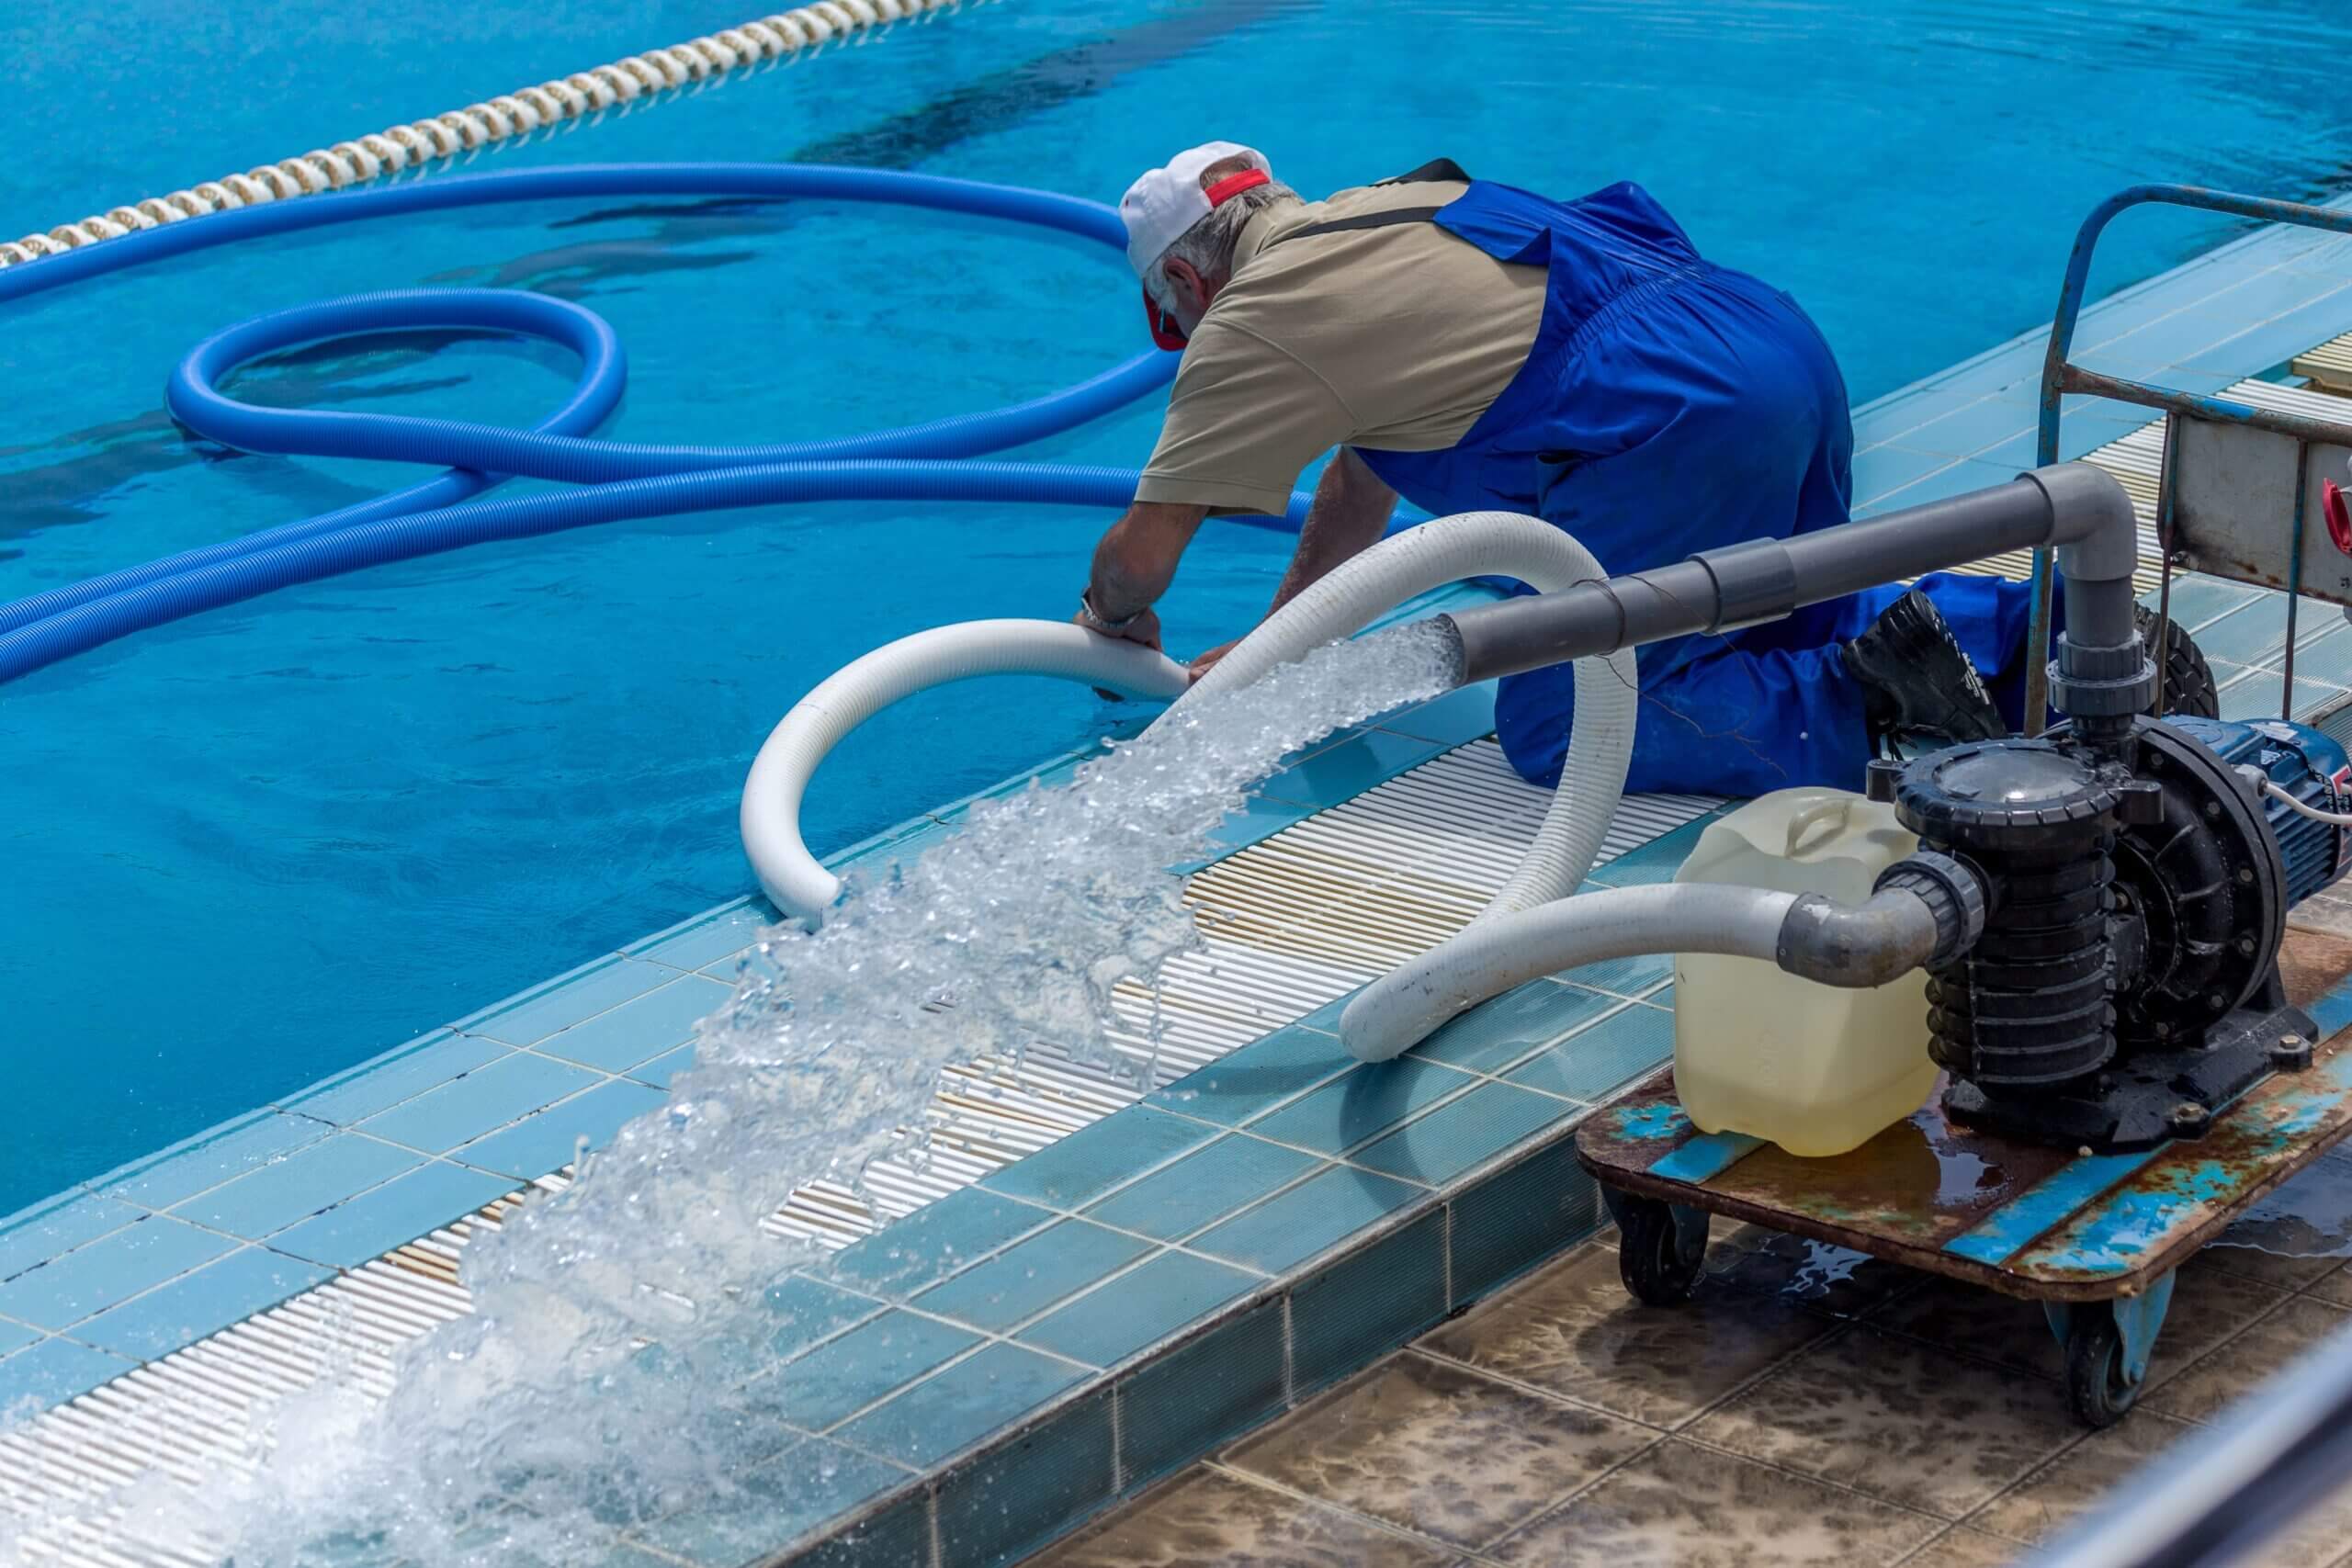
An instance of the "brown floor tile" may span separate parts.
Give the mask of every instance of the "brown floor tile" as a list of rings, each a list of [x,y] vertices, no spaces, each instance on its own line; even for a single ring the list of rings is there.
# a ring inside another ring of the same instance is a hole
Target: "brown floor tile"
[[[1903,1562],[1902,1568],[2006,1568],[2023,1555],[2024,1550],[2013,1542],[1961,1526],[1955,1527]]]
[[[2342,1258],[2294,1256],[2250,1245],[2230,1245],[2228,1231],[2222,1239],[2201,1250],[2183,1270],[2184,1280],[2192,1269],[2224,1273],[2283,1292],[2310,1289],[2330,1273],[2342,1270],[2346,1260]]]
[[[1898,1292],[1916,1287],[1923,1277],[1903,1268],[1846,1249],[1753,1224],[1730,1224],[1718,1219],[1705,1264],[1707,1274],[1724,1283],[1771,1294],[1843,1316],[1866,1312]]]
[[[1690,1302],[1674,1308],[1649,1308],[1634,1302],[1622,1288],[1615,1254],[1595,1248],[1571,1255],[1506,1294],[1427,1337],[1421,1344],[1440,1354],[1657,1427],[1686,1421],[1783,1357],[1831,1330],[1830,1320],[1776,1300],[1703,1280]]]
[[[1969,1525],[2022,1542],[2039,1544],[2070,1521],[2086,1506],[2103,1497],[2116,1484],[2198,1428],[2143,1408],[2106,1431],[2082,1433],[2077,1444],[1968,1517]]]
[[[2352,1307],[2352,1264],[2338,1263],[2338,1267],[2310,1282],[2305,1288],[2308,1293],[2337,1305]]]
[[[2142,1409],[2113,1428],[2086,1436],[2081,1443],[1971,1517],[1970,1524],[2020,1540],[2039,1545],[2175,1444],[2196,1436],[2198,1428]],[[2347,1529],[2352,1529],[2352,1495],[2316,1508],[2278,1540],[2248,1560],[2249,1568],[2324,1568],[2346,1553]]]
[[[1796,1477],[1670,1439],[1490,1551],[1505,1562],[1551,1568],[1796,1568],[1813,1564],[1856,1568],[1893,1562],[1932,1536],[1939,1527],[1933,1521]]]
[[[1947,1348],[2053,1381],[2064,1377],[2064,1354],[2041,1306],[1956,1280],[1935,1280],[1871,1317],[1871,1323],[1936,1346]],[[2284,1292],[2210,1265],[2201,1255],[2183,1268],[2149,1370],[2147,1386],[2151,1393],[2280,1300]]]
[[[2352,1313],[2307,1297],[2297,1297],[2245,1330],[2236,1338],[2144,1397],[2142,1404],[2161,1413],[2196,1419],[2209,1419],[2331,1334],[2352,1324]]]
[[[1208,1470],[1197,1469],[1173,1485],[1029,1562],[1032,1568],[1442,1568],[1451,1556],[1347,1517]]]
[[[1407,1351],[1338,1394],[1292,1416],[1227,1455],[1227,1464],[1281,1482],[1285,1486],[1472,1550],[1485,1544],[1654,1441],[1655,1433],[1615,1418],[1544,1401],[1472,1372]]]
[[[2057,1385],[2042,1380],[2001,1373],[1893,1336],[1858,1328],[1813,1348],[1690,1428],[1692,1438],[1846,1485],[1909,1507],[1955,1520],[2056,1452],[2078,1432]]]

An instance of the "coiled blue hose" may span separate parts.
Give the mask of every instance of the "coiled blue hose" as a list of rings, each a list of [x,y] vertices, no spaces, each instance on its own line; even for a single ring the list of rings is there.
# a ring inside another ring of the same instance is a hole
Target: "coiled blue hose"
[[[655,446],[588,437],[620,400],[627,359],[608,322],[581,306],[525,291],[452,288],[384,291],[274,311],[215,333],[190,351],[169,380],[166,398],[174,416],[206,436],[243,449],[278,454],[384,458],[447,466],[437,478],[355,505],[0,604],[0,682],[134,633],[300,583],[457,548],[610,522],[765,504],[827,500],[958,500],[1124,508],[1139,478],[1134,470],[970,460],[1072,428],[1149,394],[1172,378],[1175,356],[1150,351],[1075,386],[1018,405],[861,435],[750,447]],[[928,175],[827,166],[720,164],[597,165],[476,175],[249,208],[192,219],[0,271],[0,301],[238,240],[379,217],[551,197],[671,195],[787,197],[887,202],[1036,223],[1124,248],[1125,231],[1112,209],[1069,196]],[[571,397],[527,430],[402,415],[258,408],[221,394],[216,383],[239,364],[282,347],[362,333],[425,327],[509,331],[565,345],[582,361]],[[574,481],[586,490],[502,501],[471,499],[508,476]],[[1245,519],[1295,529],[1309,498],[1295,493],[1284,519]]]

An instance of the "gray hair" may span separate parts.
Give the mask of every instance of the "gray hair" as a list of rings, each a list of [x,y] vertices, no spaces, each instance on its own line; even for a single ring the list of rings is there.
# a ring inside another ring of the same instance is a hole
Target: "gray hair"
[[[1222,202],[1171,243],[1151,265],[1143,279],[1148,293],[1165,309],[1170,303],[1163,267],[1170,259],[1183,260],[1205,279],[1229,273],[1240,234],[1252,216],[1280,203],[1299,199],[1290,186],[1272,180],[1242,191]]]

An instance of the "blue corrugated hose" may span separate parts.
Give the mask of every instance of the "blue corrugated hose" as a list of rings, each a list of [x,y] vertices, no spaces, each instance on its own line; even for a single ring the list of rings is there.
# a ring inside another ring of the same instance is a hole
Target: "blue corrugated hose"
[[[1126,405],[1169,382],[1176,356],[1150,351],[1075,386],[1022,404],[857,436],[749,447],[655,446],[589,438],[621,399],[626,358],[609,324],[583,307],[526,291],[453,288],[385,291],[268,312],[198,343],[171,376],[166,398],[174,416],[206,437],[250,451],[446,464],[437,478],[348,507],[0,604],[0,682],[152,626],[307,581],[452,549],[615,521],[782,502],[829,500],[955,500],[1124,508],[1138,479],[1135,470],[971,460],[977,456],[1046,437]],[[1125,231],[1112,209],[1074,197],[927,175],[809,165],[685,164],[598,165],[477,175],[236,209],[170,224],[0,271],[0,302],[212,245],[319,226],[414,212],[555,197],[668,195],[805,197],[883,202],[1000,218],[1067,231],[1123,249]],[[506,331],[557,343],[579,355],[582,372],[570,400],[526,430],[413,416],[256,408],[221,394],[216,383],[239,364],[277,349],[364,333],[450,327]],[[470,499],[505,477],[578,481],[582,491],[499,501]],[[1297,492],[1284,519],[1241,519],[1295,530],[1309,498]]]

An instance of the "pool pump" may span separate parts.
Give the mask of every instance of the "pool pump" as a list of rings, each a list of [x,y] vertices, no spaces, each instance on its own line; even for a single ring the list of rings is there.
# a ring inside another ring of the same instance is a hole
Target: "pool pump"
[[[2112,1151],[2201,1134],[2216,1110],[2268,1070],[2308,1064],[2316,1026],[2286,1000],[2278,964],[2287,910],[2344,873],[2352,833],[2295,809],[2341,813],[2352,793],[2352,768],[2338,743],[2300,724],[2085,716],[2043,737],[1970,745],[1871,767],[1868,791],[1921,839],[1911,877],[1925,864],[1979,935],[1929,968],[1931,1055],[1952,1076],[1945,1104],[1954,1120],[2034,1139]]]
[[[2050,702],[2064,720],[2045,734],[1969,745],[1871,767],[1866,788],[1920,839],[1919,852],[1887,868],[1867,902],[1702,886],[1586,894],[1476,928],[1365,989],[1341,1018],[1341,1038],[1370,1060],[1395,1054],[1464,1006],[1529,976],[1633,952],[1706,952],[1770,960],[1786,972],[1837,987],[1871,987],[1926,968],[1933,1057],[1951,1076],[1946,1106],[1955,1120],[2039,1141],[2110,1151],[2202,1134],[2219,1109],[2267,1072],[2309,1065],[2315,1023],[2287,1000],[2278,967],[2288,910],[2346,871],[2352,773],[2337,743],[2301,725],[2147,717],[2157,706],[2158,672],[2140,637],[2134,583],[2141,542],[2130,498],[2111,477],[2080,463],[2023,474],[2012,483],[1789,539],[1753,540],[1659,568],[1451,614],[1465,678],[1474,681],[1669,637],[1760,625],[1837,595],[2028,547],[2052,550],[2068,622],[2051,651]]]

